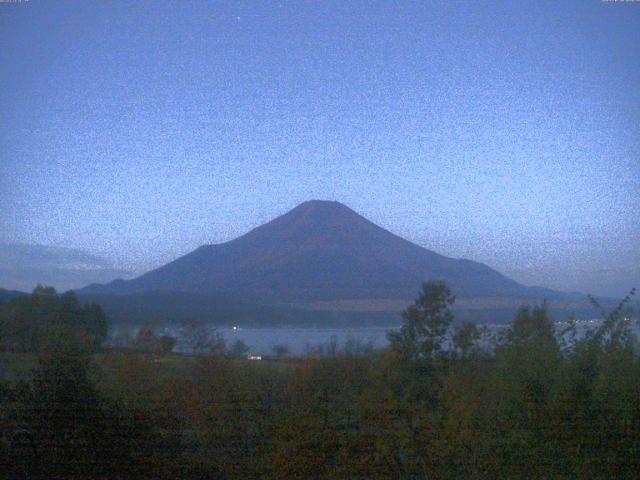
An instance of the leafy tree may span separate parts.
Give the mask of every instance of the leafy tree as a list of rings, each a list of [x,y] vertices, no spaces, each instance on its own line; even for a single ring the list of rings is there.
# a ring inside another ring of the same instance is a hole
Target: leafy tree
[[[16,478],[15,472],[34,478],[84,478],[627,478],[636,478],[640,467],[640,349],[628,326],[626,306],[604,314],[604,323],[563,350],[545,306],[521,307],[493,349],[480,350],[480,331],[472,324],[456,325],[448,343],[453,297],[441,284],[426,284],[415,304],[405,310],[405,322],[388,349],[371,355],[357,343],[345,345],[344,353],[292,359],[276,368],[212,356],[176,357],[176,362],[155,362],[153,356],[114,350],[91,356],[92,345],[85,330],[73,328],[74,321],[61,321],[75,311],[73,297],[66,298],[69,308],[60,307],[61,298],[42,291],[19,312],[28,321],[36,311],[48,334],[40,339],[40,358],[31,383],[0,382],[0,444],[11,443],[11,452],[0,451],[0,478]],[[212,338],[206,325],[196,324],[192,345],[201,346],[200,352],[208,353]]]
[[[249,347],[242,339],[238,339],[230,346],[230,351],[231,355],[237,358],[240,358],[246,355],[249,351]]]
[[[374,350],[374,345],[372,340],[368,340],[357,338],[351,337],[347,339],[343,348],[343,353],[348,356],[367,356],[372,354]]]
[[[32,296],[36,296],[49,297],[53,298],[57,296],[57,293],[54,287],[46,287],[40,284],[38,284],[34,289],[32,292]]]
[[[166,354],[172,352],[176,344],[176,338],[172,336],[168,335],[164,335],[160,337],[160,343],[162,352]]]
[[[51,333],[40,352],[37,366],[33,372],[31,386],[25,391],[16,390],[17,404],[9,409],[10,415],[27,437],[33,439],[35,459],[13,458],[10,467],[11,472],[22,472],[28,478],[54,478],[77,479],[104,478],[150,478],[150,452],[153,441],[150,424],[142,413],[119,401],[107,398],[99,390],[94,379],[96,373],[91,362],[91,346],[67,326],[57,326]]]
[[[84,347],[73,339],[68,331],[60,329],[54,332],[40,357],[38,368],[34,371],[33,388],[33,419],[35,423],[31,428],[37,432],[36,437],[44,447],[47,464],[54,465],[59,469],[56,473],[74,473],[79,475],[83,470],[88,470],[93,457],[90,437],[95,434],[93,421],[99,417],[99,395],[89,376],[89,364],[90,360]]]
[[[474,354],[477,353],[478,347],[478,343],[481,333],[474,323],[465,322],[456,328],[452,336],[452,342],[457,354],[463,359],[465,359]]]
[[[4,308],[0,329],[2,334],[0,338],[8,349],[37,352],[49,335],[51,330],[63,326],[86,336],[92,348],[97,348],[105,340],[108,329],[108,319],[100,307],[94,304],[82,306],[73,292],[67,292],[59,296],[52,287],[43,287],[39,285],[34,289],[32,294],[12,299]]]
[[[290,350],[288,346],[284,344],[277,344],[272,347],[272,351],[276,356],[281,357],[288,355]]]
[[[186,345],[194,355],[223,355],[226,344],[225,340],[217,330],[201,322],[188,319],[183,321],[180,331],[182,337]]]
[[[556,338],[554,325],[553,321],[549,318],[546,304],[532,308],[528,306],[521,307],[512,321],[506,336],[506,341],[508,345],[529,347],[533,345],[547,346],[555,349],[558,348],[558,343]]]
[[[393,350],[400,354],[404,359],[412,363],[428,363],[441,353],[445,336],[453,319],[453,314],[449,307],[454,304],[455,298],[451,293],[449,288],[443,282],[425,282],[417,300],[402,313],[403,324],[399,331],[392,331],[387,336]]]
[[[631,300],[637,291],[634,287],[627,296],[610,312],[606,312],[596,299],[591,296],[589,298],[592,304],[600,314],[603,320],[603,324],[588,336],[588,341],[592,346],[601,347],[608,349],[613,349],[625,345],[630,346],[638,340],[631,329],[630,319],[633,311],[630,305]]]
[[[161,342],[160,338],[156,334],[153,329],[150,325],[145,325],[141,327],[136,336],[134,343],[135,348],[142,351],[147,352],[156,352],[160,350],[161,346],[160,342]]]

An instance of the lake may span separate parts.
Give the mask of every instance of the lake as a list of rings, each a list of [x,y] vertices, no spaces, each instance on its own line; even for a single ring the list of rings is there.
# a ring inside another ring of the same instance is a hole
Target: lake
[[[286,347],[291,355],[304,355],[320,347],[324,349],[329,348],[332,343],[337,349],[343,350],[345,346],[358,344],[362,347],[369,346],[376,349],[387,346],[386,333],[394,327],[365,327],[343,328],[236,328],[225,327],[216,329],[225,339],[228,347],[238,340],[244,341],[249,347],[249,353],[259,355],[268,355],[273,354],[273,348],[278,345],[282,345]],[[177,351],[186,351],[185,347],[180,341],[179,328],[166,327],[165,332],[178,337]]]
[[[387,332],[398,327],[367,327],[315,328],[286,328],[280,327],[272,328],[206,327],[220,333],[226,341],[228,347],[238,340],[242,340],[249,348],[249,353],[257,355],[272,355],[274,346],[281,345],[285,346],[291,355],[306,355],[321,348],[325,353],[332,348],[338,351],[346,349],[359,350],[370,348],[377,349],[384,348],[388,343],[386,337]],[[188,353],[188,348],[180,335],[180,325],[167,325],[155,328],[156,334],[168,334],[177,338],[176,351]],[[578,336],[582,335],[590,328],[594,328],[602,322],[598,319],[579,321],[577,325]],[[485,336],[498,334],[505,329],[507,325],[483,325],[486,329]],[[137,329],[133,328],[116,328],[114,334],[118,335],[118,330],[128,330],[129,336],[134,337]],[[564,321],[557,324],[557,331],[562,331],[567,325]],[[637,335],[640,331],[638,322],[633,321],[633,329]]]

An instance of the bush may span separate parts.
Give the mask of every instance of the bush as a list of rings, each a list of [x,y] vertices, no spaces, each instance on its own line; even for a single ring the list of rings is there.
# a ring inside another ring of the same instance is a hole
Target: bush
[[[164,335],[160,337],[160,344],[162,352],[166,354],[172,352],[176,344],[176,338],[172,336],[168,335]]]

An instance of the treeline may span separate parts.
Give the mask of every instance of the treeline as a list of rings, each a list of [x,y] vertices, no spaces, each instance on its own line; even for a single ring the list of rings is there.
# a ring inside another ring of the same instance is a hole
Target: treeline
[[[0,351],[38,352],[55,336],[64,335],[76,337],[76,340],[93,348],[98,347],[106,338],[108,331],[108,320],[100,306],[93,304],[81,305],[74,292],[70,291],[60,295],[51,287],[44,287],[39,285],[33,291],[31,295],[17,296],[5,304],[0,299]]]
[[[344,354],[287,364],[261,365],[234,360],[215,352],[203,352],[192,357],[118,352],[94,354],[71,338],[59,335],[42,350],[31,382],[5,383],[0,391],[2,442],[0,472],[32,478],[381,478],[636,478],[640,467],[640,352],[626,312],[629,296],[586,335],[577,335],[574,323],[558,334],[544,306],[522,307],[503,335],[486,346],[474,324],[453,325],[452,296],[445,284],[427,283],[416,303],[405,310],[403,328],[389,334],[390,348],[370,355]]]

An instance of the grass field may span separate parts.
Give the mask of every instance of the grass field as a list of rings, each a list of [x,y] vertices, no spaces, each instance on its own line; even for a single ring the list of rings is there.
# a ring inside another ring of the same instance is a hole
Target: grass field
[[[116,367],[120,368],[129,363],[146,363],[154,366],[163,377],[182,376],[192,375],[200,363],[200,357],[175,353],[164,354],[145,353],[123,350],[106,350],[92,355],[92,360],[94,371],[102,380],[106,380],[113,374]],[[0,357],[0,382],[30,381],[33,369],[38,365],[38,358],[37,354],[25,352],[1,352]],[[244,359],[237,359],[231,360],[232,364],[242,367],[268,368],[282,370],[288,370],[301,362],[301,358],[288,357],[276,359],[267,359],[259,361],[251,361]]]

